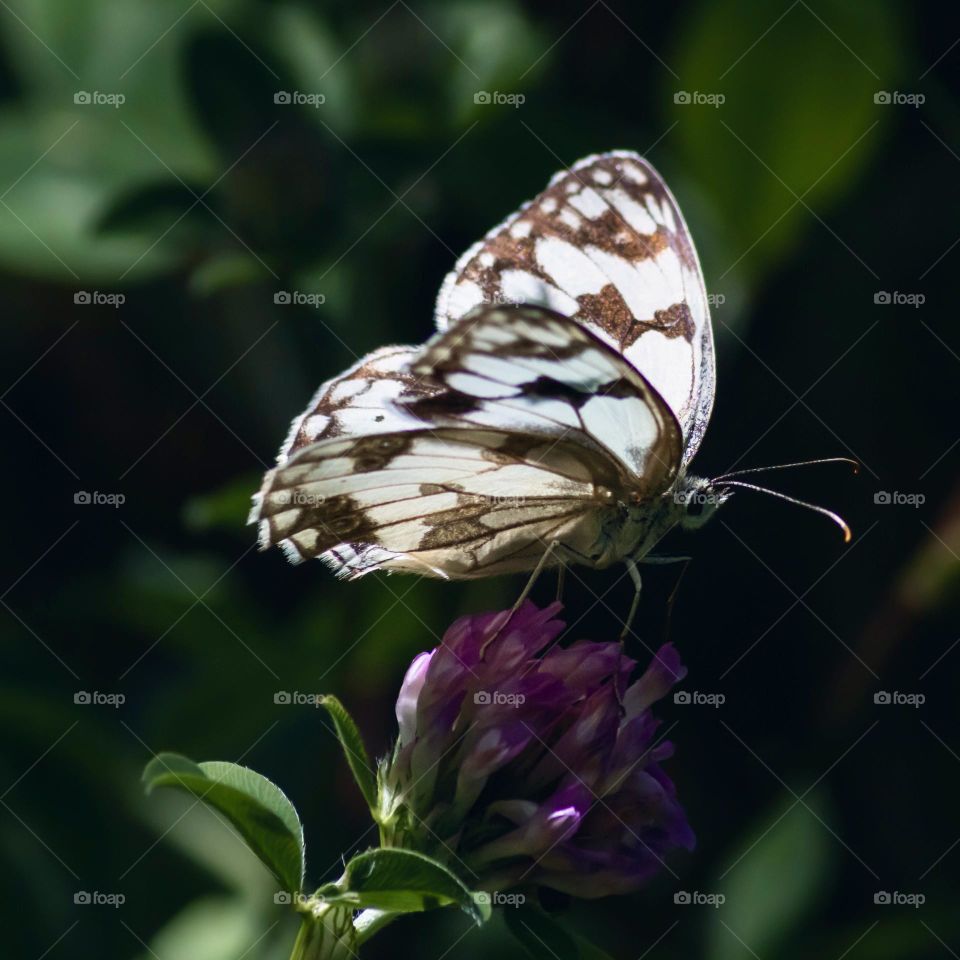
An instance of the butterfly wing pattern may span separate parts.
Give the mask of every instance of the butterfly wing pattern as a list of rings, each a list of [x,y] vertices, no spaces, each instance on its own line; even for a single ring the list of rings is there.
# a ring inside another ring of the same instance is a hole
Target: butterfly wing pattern
[[[268,475],[256,510],[264,543],[279,543],[293,560],[321,555],[339,573],[353,578],[378,568],[412,571],[457,579],[529,569],[555,538],[571,558],[600,566],[617,559],[616,516],[624,499],[644,500],[663,492],[674,480],[680,459],[681,437],[676,419],[660,397],[622,357],[576,323],[542,307],[482,307],[426,344],[408,368],[427,387],[397,403],[405,428],[412,418],[421,428],[308,442]]]
[[[623,479],[619,485],[645,499],[657,495],[669,486],[679,467],[682,440],[675,416],[637,370],[582,325],[540,306],[477,307],[457,324],[427,343],[410,368],[425,381],[441,383],[445,390],[433,396],[402,403],[405,408],[435,422],[440,418],[481,427],[496,427],[569,440],[614,461]]]
[[[546,190],[517,211],[464,254],[442,284],[436,307],[436,322],[442,330],[480,303],[537,303],[574,318],[620,352],[663,397],[676,416],[684,435],[684,467],[698,448],[711,413],[715,387],[715,362],[708,302],[697,253],[677,203],[659,174],[642,157],[631,151],[614,151],[586,158],[554,176]]]
[[[318,389],[304,413],[294,420],[278,456],[278,463],[283,463],[298,450],[316,441],[345,436],[357,436],[415,428],[423,425],[411,419],[396,403],[429,396],[431,389],[410,371],[409,365],[418,352],[416,347],[391,346],[378,349],[362,358],[345,372],[325,383]]]
[[[707,303],[696,255],[675,203],[655,171],[634,153],[616,152],[588,158],[553,178],[550,187],[465,254],[441,287],[436,318],[440,333],[421,347],[382,347],[321,387],[302,416],[294,421],[275,468],[267,473],[250,517],[259,524],[261,547],[278,544],[292,561],[320,556],[341,576],[353,579],[379,568],[451,578],[467,578],[532,569],[552,541],[559,545],[554,562],[582,562],[599,568],[627,556],[663,520],[652,507],[681,477],[701,438],[712,405],[714,361]]]

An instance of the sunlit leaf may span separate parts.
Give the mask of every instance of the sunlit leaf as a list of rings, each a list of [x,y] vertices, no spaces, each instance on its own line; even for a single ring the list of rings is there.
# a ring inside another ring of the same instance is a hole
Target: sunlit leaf
[[[146,766],[142,778],[148,793],[157,787],[175,787],[186,791],[224,815],[237,830],[261,861],[274,873],[286,892],[297,893],[301,890],[304,868],[304,846],[302,826],[294,807],[279,788],[260,774],[236,764],[221,762],[205,762],[197,764],[185,757],[170,753],[161,753]]]
[[[370,810],[376,809],[377,799],[376,777],[359,730],[347,710],[337,698],[329,694],[320,698],[318,702],[327,712],[332,720],[346,760],[358,786]]]
[[[489,917],[489,909],[482,897],[478,899],[447,867],[424,855],[410,850],[383,848],[365,852],[351,859],[341,880],[320,888],[316,894],[327,902],[350,904],[359,909],[372,909],[398,913],[418,912],[456,904],[479,925]]]

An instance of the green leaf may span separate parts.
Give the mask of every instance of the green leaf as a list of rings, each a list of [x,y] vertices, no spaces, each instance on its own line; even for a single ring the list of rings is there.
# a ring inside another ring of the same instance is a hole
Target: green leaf
[[[16,96],[5,98],[0,114],[0,181],[11,185],[0,213],[0,261],[6,270],[66,280],[75,289],[81,276],[84,285],[129,283],[171,269],[191,255],[180,227],[160,236],[171,223],[104,236],[97,228],[103,213],[126,192],[155,182],[210,184],[223,172],[224,162],[214,151],[192,105],[184,64],[185,52],[198,32],[210,29],[212,5],[228,23],[232,18],[226,7],[238,0],[221,0],[184,11],[181,5],[161,0],[152,4],[105,3],[101,0],[11,0],[0,6],[0,36],[8,82]],[[120,109],[74,102],[76,94],[96,91],[126,97]],[[24,23],[41,42],[24,42]]]
[[[241,897],[212,897],[192,901],[151,937],[150,944],[139,956],[139,960],[154,960],[158,958],[188,957],[192,960],[236,960],[262,933],[269,924]]]
[[[536,67],[546,68],[549,63],[550,41],[534,17],[509,0],[488,0],[482,4],[470,0],[454,0],[437,6],[435,12],[439,19],[437,28],[471,68],[467,71],[458,71],[448,76],[445,85],[451,118],[460,123],[485,117],[482,106],[478,109],[473,96],[477,92],[494,90],[521,92],[529,88],[531,78],[526,75]]]
[[[759,0],[703,0],[679,37],[679,49],[665,56],[677,73],[665,73],[663,100],[681,152],[676,165],[690,178],[689,192],[681,182],[681,204],[698,190],[718,205],[712,216],[722,233],[703,245],[708,272],[724,279],[736,264],[748,283],[756,284],[768,269],[776,268],[805,231],[820,231],[821,243],[834,246],[838,259],[850,256],[818,221],[857,181],[873,153],[883,144],[883,125],[897,122],[897,112],[874,103],[875,93],[895,88],[904,49],[891,5],[824,0],[813,6],[801,2],[778,12]],[[697,93],[725,97],[720,106],[676,102],[676,95]],[[848,262],[851,272],[863,269],[851,255]],[[695,202],[684,206],[697,219]]]
[[[318,704],[326,709],[332,720],[346,759],[358,786],[371,811],[376,811],[377,799],[376,777],[359,730],[347,710],[335,696],[326,695],[318,698]]]
[[[273,873],[287,892],[299,893],[302,887],[304,868],[304,846],[302,826],[295,808],[279,788],[269,780],[249,769],[235,764],[222,762],[205,762],[198,764],[179,754],[161,753],[146,766],[142,778],[148,794],[156,787],[177,787],[190,793],[225,816],[238,831],[257,856]]]
[[[363,88],[352,61],[342,58],[342,42],[333,33],[320,10],[309,5],[275,4],[275,15],[267,28],[265,38],[289,74],[293,85],[303,92],[324,93],[326,100],[320,108],[300,107],[299,111],[308,121],[333,124],[341,136],[348,137],[366,113],[358,103],[358,94]]]
[[[391,848],[380,848],[357,855],[347,865],[345,873],[339,881],[320,888],[315,895],[329,903],[347,903],[359,909],[372,909],[398,913],[419,912],[455,904],[480,926],[489,917],[490,911],[447,867],[424,855],[410,850]]]
[[[706,955],[711,960],[743,960],[745,942],[762,957],[776,956],[798,931],[799,926],[818,895],[824,895],[834,841],[830,835],[822,798],[812,795],[799,804],[793,796],[785,797],[750,833],[738,847],[731,861],[709,892],[723,893],[724,904],[711,912],[711,936]]]

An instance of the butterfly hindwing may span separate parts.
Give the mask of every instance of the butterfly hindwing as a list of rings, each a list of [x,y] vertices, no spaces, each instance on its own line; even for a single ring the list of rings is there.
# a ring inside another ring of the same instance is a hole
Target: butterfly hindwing
[[[594,517],[598,508],[608,507],[610,485],[619,483],[619,467],[568,440],[500,430],[438,428],[322,441],[308,445],[266,476],[257,509],[262,544],[279,543],[293,561],[320,555],[341,574],[354,577],[380,567],[453,577],[467,577],[524,568],[529,558],[539,556],[550,539],[563,531],[573,545],[590,549],[598,534]]]
[[[437,301],[436,320],[441,331],[479,304],[536,303],[573,318],[623,354],[665,400],[680,424],[684,439],[683,465],[687,465],[699,445],[713,406],[715,375],[713,343],[708,304],[696,251],[675,199],[653,167],[634,152],[616,151],[585,158],[569,170],[557,174],[543,193],[525,205],[464,254],[444,282]]]
[[[525,568],[556,537],[572,552],[599,561],[610,544],[603,536],[603,515],[627,497],[644,498],[662,492],[675,477],[680,461],[680,431],[671,411],[624,358],[574,322],[540,307],[480,308],[428,343],[406,367],[415,389],[396,405],[403,423],[418,422],[422,428],[318,440],[297,449],[266,478],[256,510],[263,544],[280,543],[292,560],[321,555],[342,574],[354,577],[378,568],[413,570],[447,577],[468,577]]]
[[[305,412],[294,420],[278,458],[282,462],[304,447],[319,440],[406,430],[421,426],[396,402],[427,398],[436,389],[413,374],[408,366],[418,352],[418,347],[390,346],[378,349],[360,359],[346,371],[322,385],[311,400]]]

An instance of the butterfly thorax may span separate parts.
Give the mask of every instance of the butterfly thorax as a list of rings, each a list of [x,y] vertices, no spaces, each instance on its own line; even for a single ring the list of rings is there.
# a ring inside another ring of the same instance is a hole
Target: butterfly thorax
[[[626,558],[640,560],[653,551],[659,542],[674,528],[695,529],[707,522],[717,508],[729,495],[714,488],[709,480],[691,475],[683,475],[668,490],[653,499],[631,504],[620,503],[604,524],[603,531],[606,542],[602,557],[597,561],[596,566],[604,567]]]

